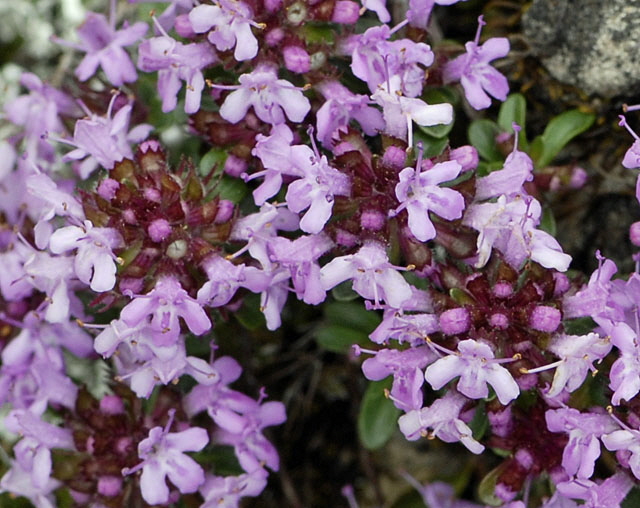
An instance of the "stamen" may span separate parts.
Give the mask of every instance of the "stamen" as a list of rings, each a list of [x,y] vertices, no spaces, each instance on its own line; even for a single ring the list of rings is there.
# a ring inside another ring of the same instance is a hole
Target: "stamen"
[[[635,140],[640,140],[640,138],[636,132],[627,124],[626,119],[623,115],[619,115],[620,123],[619,121],[619,126],[625,127],[628,132],[633,136]]]

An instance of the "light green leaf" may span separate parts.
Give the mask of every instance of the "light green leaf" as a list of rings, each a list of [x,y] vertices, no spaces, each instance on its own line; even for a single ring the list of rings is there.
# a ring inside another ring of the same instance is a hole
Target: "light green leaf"
[[[416,129],[414,132],[414,144],[417,144],[418,141],[422,142],[424,152],[423,157],[428,158],[435,157],[441,154],[449,142],[448,137],[434,137],[425,133],[422,129]]]
[[[200,159],[199,170],[200,174],[204,176],[209,174],[214,167],[216,167],[216,174],[220,173],[223,169],[228,154],[226,150],[219,148],[212,148]]]
[[[369,334],[378,326],[381,321],[379,314],[374,311],[367,310],[361,302],[331,302],[324,305],[325,316],[330,324],[339,324]]]
[[[563,113],[552,119],[547,126],[543,134],[535,139],[532,144],[530,154],[537,168],[543,168],[549,165],[559,152],[575,137],[590,128],[595,120],[595,115],[591,113],[587,113],[574,109]]]
[[[384,389],[390,389],[392,381],[391,376],[383,380],[371,382],[365,392],[360,409],[358,420],[358,431],[360,439],[364,447],[370,450],[378,449],[384,445],[390,438],[397,427],[397,420],[400,414],[400,410],[395,407],[390,399],[386,399]]]
[[[504,502],[495,495],[495,491],[496,485],[500,476],[504,471],[506,462],[504,462],[488,473],[481,481],[478,490],[478,494],[481,501],[485,504],[491,506],[501,506]]]
[[[245,183],[240,179],[229,177],[225,175],[219,182],[216,188],[218,194],[220,198],[229,200],[237,204],[241,202],[244,197],[248,194],[248,189]]]
[[[540,224],[540,229],[544,231],[553,236],[555,236],[557,231],[556,222],[552,211],[548,206],[543,211]]]
[[[477,149],[480,156],[488,161],[494,161],[503,160],[502,155],[496,146],[495,138],[499,134],[500,129],[496,123],[487,119],[480,119],[472,122],[469,127],[468,136],[470,143]]]
[[[369,343],[369,339],[368,334],[347,326],[335,325],[325,325],[318,328],[315,334],[316,341],[324,349],[332,352],[344,354],[350,350],[353,344],[365,345]]]
[[[506,101],[501,105],[498,117],[498,124],[503,132],[513,133],[513,122],[522,127],[519,136],[519,146],[521,150],[526,151],[528,147],[525,131],[526,113],[526,101],[523,95],[517,93],[509,95]]]

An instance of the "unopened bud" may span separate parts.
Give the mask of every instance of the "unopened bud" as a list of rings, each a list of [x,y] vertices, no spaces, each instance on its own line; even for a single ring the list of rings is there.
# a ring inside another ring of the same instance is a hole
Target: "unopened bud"
[[[544,306],[538,306],[532,312],[529,320],[529,324],[533,329],[544,332],[552,332],[556,330],[560,324],[562,316],[560,311],[554,307]]]
[[[462,168],[461,172],[472,170],[477,168],[479,161],[479,156],[476,148],[470,145],[466,145],[461,147],[451,150],[449,156],[451,160],[455,160]]]
[[[455,335],[466,332],[469,328],[470,324],[470,318],[468,310],[462,307],[448,310],[442,313],[439,318],[439,322],[442,332],[448,335]]]
[[[335,4],[331,21],[335,23],[344,24],[354,24],[358,21],[360,14],[359,15],[360,8],[359,4],[355,2],[347,0],[338,0]]]
[[[307,73],[311,68],[311,59],[309,55],[302,47],[293,45],[285,47],[282,51],[286,68],[291,72],[300,73]]]

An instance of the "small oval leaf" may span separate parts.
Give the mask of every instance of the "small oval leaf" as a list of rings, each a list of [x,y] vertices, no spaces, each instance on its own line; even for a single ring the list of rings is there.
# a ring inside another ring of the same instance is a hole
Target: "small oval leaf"
[[[397,421],[400,414],[400,410],[396,408],[391,400],[386,398],[384,392],[385,388],[390,390],[392,382],[392,377],[390,376],[383,380],[371,382],[368,387],[363,397],[358,418],[358,431],[360,439],[364,447],[370,450],[378,449],[384,445],[391,437],[397,427]]]
[[[503,160],[502,155],[497,148],[495,139],[499,131],[498,125],[492,121],[487,119],[479,119],[471,123],[468,132],[468,137],[471,144],[477,149],[480,156],[487,161],[494,161]]]
[[[541,136],[541,153],[534,158],[536,168],[543,168],[549,165],[559,152],[575,137],[588,129],[592,125],[595,120],[595,115],[591,113],[586,113],[576,109],[565,112],[552,119]]]

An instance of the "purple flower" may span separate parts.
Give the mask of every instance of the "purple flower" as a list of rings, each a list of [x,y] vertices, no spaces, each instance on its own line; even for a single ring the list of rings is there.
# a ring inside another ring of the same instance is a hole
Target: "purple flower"
[[[0,480],[0,493],[8,492],[16,496],[23,496],[31,501],[36,508],[55,508],[56,502],[53,491],[58,488],[62,483],[50,477],[46,485],[38,487],[33,482],[32,476],[29,471],[25,470],[17,461],[12,461],[10,469],[6,472]]]
[[[181,81],[185,81],[186,87],[184,111],[189,114],[197,112],[200,106],[202,91],[205,85],[202,69],[217,62],[218,58],[210,45],[203,43],[182,44],[164,33],[164,35],[146,40],[140,44],[139,51],[138,67],[145,72],[158,71],[158,91],[162,101],[162,111],[166,113],[175,109],[177,102],[177,94],[182,86]]]
[[[262,206],[270,198],[277,194],[280,190],[283,182],[283,175],[294,176],[298,177],[302,176],[301,170],[296,167],[291,159],[293,134],[289,127],[285,123],[272,126],[270,137],[260,134],[256,135],[256,143],[251,154],[258,157],[266,170],[256,172],[244,177],[245,182],[257,178],[264,177],[263,183],[253,191],[255,205]]]
[[[370,27],[364,34],[355,36],[348,40],[345,49],[351,52],[352,58],[351,68],[355,76],[366,82],[371,93],[375,93],[379,88],[384,88],[390,93],[401,92],[405,97],[413,98],[421,95],[425,76],[424,67],[430,66],[434,60],[434,54],[426,43],[416,43],[408,39],[401,39],[393,41],[387,41],[393,32],[387,25]]]
[[[486,398],[489,393],[487,385],[491,385],[501,403],[505,405],[518,396],[520,391],[517,384],[507,369],[500,365],[501,361],[494,359],[494,353],[488,345],[471,339],[461,341],[458,345],[458,353],[451,354],[436,361],[425,370],[425,379],[437,390],[441,388],[451,380],[460,376],[457,387],[460,392],[468,397],[473,399]]]
[[[393,373],[393,384],[390,394],[390,398],[398,408],[407,411],[421,408],[423,401],[422,386],[424,382],[424,377],[422,369],[437,358],[429,346],[422,346],[400,351],[393,349],[382,349],[376,352],[374,357],[366,359],[362,365],[363,374],[370,380],[381,380]]]
[[[618,472],[603,481],[599,484],[593,481],[583,479],[579,479],[569,482],[562,482],[557,484],[558,492],[563,495],[572,498],[580,499],[586,501],[579,507],[590,508],[621,508],[621,504],[635,484],[626,472]]]
[[[554,337],[548,349],[562,359],[557,364],[552,384],[547,396],[554,397],[558,395],[565,389],[569,392],[573,392],[581,386],[589,371],[594,372],[593,362],[600,361],[608,354],[612,347],[611,341],[607,338],[603,338],[594,332],[583,336],[560,334]]]
[[[426,170],[421,170],[419,160],[417,169],[409,167],[403,169],[398,176],[400,180],[395,189],[396,196],[401,205],[392,212],[394,216],[406,207],[408,214],[408,224],[412,234],[423,243],[436,237],[436,231],[429,217],[430,210],[444,218],[450,220],[461,218],[465,205],[464,198],[460,193],[452,189],[439,187],[438,184],[456,179],[461,170],[461,166],[455,161],[441,162]]]
[[[584,479],[590,478],[593,474],[596,460],[600,455],[600,444],[598,438],[615,430],[617,426],[610,416],[605,414],[581,413],[577,410],[572,408],[559,408],[561,409],[548,410],[545,414],[548,429],[552,432],[563,432],[569,434],[569,440],[563,452],[562,465],[568,475]]]
[[[248,250],[251,256],[258,261],[264,269],[270,269],[272,265],[268,251],[268,244],[277,234],[279,230],[290,231],[297,230],[299,225],[298,216],[286,208],[266,203],[261,207],[259,212],[242,217],[236,221],[231,233],[230,240],[247,240],[247,245],[233,254],[234,258]]]
[[[349,279],[353,280],[353,289],[365,299],[372,300],[377,307],[382,299],[391,306],[397,309],[401,308],[404,302],[412,296],[411,287],[393,265],[390,264],[384,248],[379,243],[371,242],[361,247],[359,251],[355,254],[335,258],[321,269],[321,278],[324,289],[328,290]]]
[[[640,348],[638,345],[638,337],[634,329],[625,323],[619,323],[610,330],[611,341],[618,349],[620,354],[611,367],[609,375],[610,377],[610,383],[609,387],[614,391],[612,398],[612,403],[616,405],[620,404],[621,400],[631,401],[640,391]]]
[[[317,137],[325,147],[331,146],[332,140],[337,139],[341,132],[347,132],[350,120],[353,119],[357,121],[366,135],[372,136],[384,128],[385,124],[381,112],[369,105],[371,101],[368,96],[354,94],[337,81],[320,82],[316,87],[326,99],[316,114],[317,124]]]
[[[208,32],[208,40],[220,51],[225,51],[235,47],[234,56],[237,61],[248,60],[254,58],[258,51],[258,42],[251,30],[251,26],[263,27],[252,20],[253,13],[247,4],[239,0],[218,0],[215,5],[198,5],[189,14],[189,20],[195,33],[201,33]]]
[[[77,277],[84,283],[89,285],[93,291],[100,292],[108,291],[114,287],[116,279],[116,257],[113,253],[113,249],[123,246],[123,241],[117,230],[110,228],[94,228],[90,220],[85,220],[83,226],[69,226],[58,229],[51,236],[49,242],[50,250],[56,255],[73,249],[77,249],[74,266]]]
[[[409,0],[409,8],[407,11],[406,15],[410,25],[414,27],[426,30],[432,9],[436,4],[445,6],[454,4],[462,0]]]
[[[48,133],[61,133],[65,130],[59,114],[74,116],[79,114],[78,107],[68,96],[51,86],[42,82],[35,74],[24,72],[20,80],[21,84],[29,90],[29,94],[20,96],[5,104],[5,111],[9,120],[15,125],[23,127],[24,149],[27,157],[35,162],[41,158],[52,161],[54,157],[54,150],[50,142],[43,137]]]
[[[255,267],[240,265],[235,265],[231,262],[217,255],[213,255],[207,258],[202,265],[209,279],[199,290],[197,294],[197,300],[203,305],[208,305],[212,307],[227,305],[239,287],[244,287],[255,293],[259,293],[267,289],[270,279],[263,271]]]
[[[599,259],[599,267],[592,274],[587,286],[574,295],[565,296],[563,302],[563,312],[565,318],[573,318],[585,316],[599,316],[606,312],[607,308],[607,303],[611,289],[611,279],[617,271],[617,267],[613,261],[603,258],[598,251],[596,255]]]
[[[259,468],[254,471],[236,476],[229,476],[225,477],[208,475],[205,482],[200,488],[200,492],[204,498],[204,502],[199,508],[237,508],[241,498],[250,496],[251,497],[257,496],[263,491],[267,484],[267,473],[263,468]]]
[[[298,298],[311,305],[316,305],[325,300],[326,292],[321,284],[320,269],[317,260],[333,246],[331,239],[323,234],[318,235],[302,236],[294,240],[281,237],[276,237],[267,245],[273,262],[284,267],[289,270],[294,290]]]
[[[430,334],[440,330],[438,318],[435,314],[404,314],[395,309],[392,308],[385,310],[383,320],[380,324],[369,336],[372,341],[379,344],[385,343],[392,338],[398,340],[400,343],[405,342],[415,346],[424,342],[424,338]]]
[[[480,32],[482,27],[485,23],[481,15],[478,19],[479,25],[474,41],[467,42],[465,46],[467,53],[459,56],[445,65],[443,75],[444,83],[449,83],[460,80],[469,104],[477,110],[486,108],[491,105],[491,100],[487,93],[499,100],[505,101],[509,90],[507,78],[488,64],[493,60],[504,57],[508,54],[510,48],[508,39],[503,37],[497,38],[491,38],[479,45]]]
[[[476,191],[475,200],[482,200],[497,197],[501,195],[512,196],[518,194],[525,194],[523,190],[523,184],[527,181],[533,180],[533,163],[530,157],[524,152],[517,150],[517,139],[513,150],[507,157],[502,169],[495,171],[484,177],[477,178],[476,183]],[[520,129],[516,125],[516,134]]]
[[[148,437],[138,444],[138,455],[144,461],[134,467],[123,469],[122,474],[127,475],[142,469],[142,474],[140,478],[140,485],[142,496],[146,502],[152,505],[168,503],[169,498],[169,489],[166,483],[167,477],[178,489],[182,493],[195,493],[205,480],[204,472],[201,466],[184,452],[191,452],[200,451],[209,441],[209,437],[205,429],[197,427],[192,427],[177,433],[169,433],[175,412],[173,408],[169,413],[169,420],[164,429],[158,426],[151,429]]]
[[[385,122],[385,133],[403,140],[407,140],[410,148],[413,144],[412,122],[422,126],[431,126],[441,124],[450,124],[453,120],[453,107],[448,103],[429,105],[420,99],[405,97],[394,92],[380,88],[370,97],[383,108],[383,115]]]
[[[251,406],[243,409],[241,413],[229,408],[221,408],[214,412],[212,417],[224,432],[219,435],[220,442],[234,446],[236,455],[243,469],[248,472],[267,466],[276,472],[279,468],[279,457],[275,448],[265,437],[262,432],[263,428],[283,423],[286,419],[285,407],[281,402],[273,401],[262,403],[258,401]]]
[[[211,329],[211,322],[206,313],[197,301],[190,297],[182,287],[179,281],[172,276],[164,276],[156,282],[155,287],[146,295],[137,296],[126,306],[121,310],[121,320],[129,326],[136,326],[150,318],[149,323],[158,345],[167,345],[174,344],[178,339],[180,331],[179,317],[183,319],[192,333],[200,335]]]
[[[6,418],[5,423],[8,430],[23,437],[14,447],[14,451],[17,461],[24,470],[30,472],[33,485],[38,488],[45,488],[50,481],[50,477],[52,470],[52,464],[51,449],[54,448],[75,450],[72,433],[69,429],[64,429],[43,421],[28,410],[12,410]]]
[[[75,125],[73,140],[59,140],[77,148],[64,156],[63,160],[78,160],[90,156],[80,166],[78,170],[80,177],[84,179],[99,165],[107,169],[112,169],[116,163],[124,159],[134,157],[129,143],[139,142],[146,138],[153,127],[147,124],[140,124],[129,132],[129,124],[132,108],[131,104],[127,104],[120,108],[111,119],[112,109],[118,94],[115,94],[110,103],[105,117],[96,115],[86,110],[88,117],[77,121]]]
[[[625,127],[630,133],[634,137],[634,142],[631,147],[627,150],[623,159],[622,164],[625,168],[631,169],[640,168],[640,138],[634,130],[628,125],[624,116],[623,115],[619,115],[620,120],[619,125]]]
[[[225,100],[220,109],[220,114],[223,118],[231,123],[237,123],[244,118],[250,107],[254,108],[255,113],[262,121],[275,125],[285,122],[285,115],[291,122],[302,122],[310,109],[309,100],[303,95],[301,90],[286,80],[278,79],[276,71],[273,67],[261,63],[252,73],[242,74],[239,78],[240,86],[224,87],[234,90]]]
[[[96,73],[97,67],[101,66],[110,82],[117,87],[137,79],[137,74],[131,59],[123,48],[132,44],[144,36],[148,28],[147,23],[139,22],[116,31],[114,15],[109,23],[104,15],[89,12],[84,22],[77,30],[82,43],[77,49],[83,50],[87,53],[74,72],[80,81],[85,81]]]
[[[459,417],[460,412],[467,399],[454,392],[448,392],[445,396],[437,400],[430,406],[425,408],[412,410],[401,416],[398,421],[400,429],[407,439],[412,441],[427,436],[436,437],[446,442],[460,442],[474,454],[481,454],[485,447],[473,438],[471,429]],[[427,429],[433,429],[430,433]]]
[[[492,248],[497,248],[511,266],[519,268],[528,257],[547,268],[554,268],[559,271],[566,271],[571,261],[571,257],[563,252],[558,242],[552,236],[536,227],[540,223],[541,211],[540,202],[529,196],[516,195],[509,198],[503,194],[495,202],[475,203],[467,207],[462,223],[479,231],[477,243],[479,255],[475,266],[479,268],[488,262]]]
[[[348,176],[329,165],[326,156],[320,156],[316,149],[315,153],[309,147],[302,145],[296,145],[291,149],[292,161],[303,177],[289,184],[285,198],[289,209],[296,214],[308,208],[300,221],[300,229],[307,233],[316,234],[320,233],[331,215],[335,195],[348,196],[350,191],[351,183]]]

